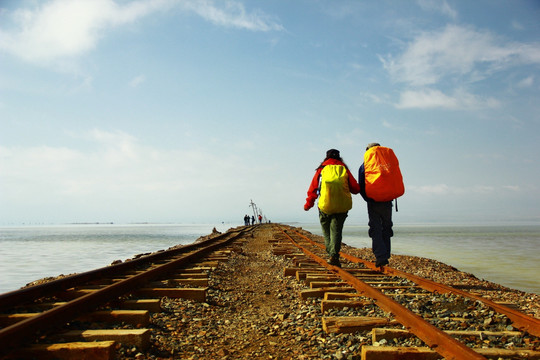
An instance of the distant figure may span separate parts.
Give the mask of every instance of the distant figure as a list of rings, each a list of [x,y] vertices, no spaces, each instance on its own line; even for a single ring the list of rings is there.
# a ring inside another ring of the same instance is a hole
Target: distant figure
[[[326,157],[317,169],[308,190],[306,202],[303,209],[307,211],[314,206],[315,200],[320,196],[318,202],[319,214],[319,218],[325,241],[326,250],[329,257],[328,263],[337,266],[341,266],[339,259],[339,253],[341,248],[342,238],[342,231],[344,223],[348,215],[348,211],[352,208],[352,199],[351,194],[357,194],[360,190],[359,184],[349,170],[341,157],[339,151],[335,149],[331,149],[326,152]]]
[[[253,216],[251,216],[251,222],[253,226],[255,223],[255,217]]]
[[[250,219],[249,215],[246,214],[244,217],[244,224],[245,226],[249,226],[250,224]]]
[[[258,217],[259,224],[263,223],[262,222],[262,215],[259,214]]]
[[[379,143],[369,143],[366,148],[366,153],[364,156],[364,161],[359,169],[358,179],[360,187],[360,193],[367,203],[368,216],[369,220],[368,224],[369,228],[368,233],[372,240],[372,250],[376,259],[375,264],[376,267],[381,267],[389,264],[389,259],[391,255],[391,237],[393,236],[392,207],[393,207],[392,200],[402,195],[404,190],[401,173],[399,169],[399,164],[392,150],[388,148],[381,147]],[[373,179],[379,179],[378,181],[366,180],[366,168],[368,168],[369,177]],[[386,174],[380,174],[380,170],[371,170],[383,167]],[[377,158],[376,153],[379,152],[385,156]],[[384,177],[391,178],[392,181],[386,180],[382,181]],[[377,163],[376,166],[371,166],[373,162]],[[390,160],[393,156],[394,163]],[[380,166],[381,162],[384,166]]]

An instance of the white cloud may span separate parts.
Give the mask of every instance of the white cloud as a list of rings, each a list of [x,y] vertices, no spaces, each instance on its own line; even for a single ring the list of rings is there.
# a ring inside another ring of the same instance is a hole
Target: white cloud
[[[143,75],[139,75],[135,77],[130,81],[129,85],[134,88],[138,87],[138,86],[146,81],[146,77]]]
[[[446,0],[441,1],[439,0],[416,0],[421,8],[428,11],[433,11],[438,12],[453,19],[456,19],[458,15],[456,10],[455,10],[448,4]]]
[[[107,30],[134,22],[157,11],[163,11],[179,5],[188,11],[192,11],[207,20],[217,25],[259,31],[282,30],[282,26],[257,11],[248,13],[242,4],[231,1],[215,4],[211,1],[147,0],[132,1],[119,3],[112,0],[51,0],[31,9],[21,9],[4,15],[14,25],[9,29],[0,29],[0,51],[11,54],[29,62],[47,65],[51,62],[79,56],[94,49]]]
[[[472,185],[463,187],[455,186],[450,186],[446,184],[436,184],[432,185],[425,185],[421,186],[409,185],[406,190],[408,192],[426,195],[464,195],[487,194],[500,194],[505,191],[518,192],[520,191],[520,187],[515,185],[498,186],[484,185]]]
[[[499,102],[495,99],[482,97],[472,94],[462,90],[455,91],[452,96],[447,95],[440,91],[435,89],[423,89],[421,90],[406,90],[401,93],[399,102],[395,106],[398,108],[417,108],[422,109],[439,108],[456,110],[461,109],[495,108],[499,106]]]
[[[279,31],[283,30],[283,26],[276,22],[267,15],[257,11],[250,13],[247,12],[243,4],[235,1],[216,2],[209,0],[193,0],[182,3],[184,7],[194,12],[203,18],[217,25],[221,26],[244,29],[255,31]]]
[[[448,185],[444,184],[437,184],[435,185],[414,186],[414,185],[407,186],[406,192],[414,192],[424,194],[435,194],[439,195],[443,194],[447,194],[450,192],[450,188]]]
[[[513,20],[512,23],[511,22],[513,28],[517,30],[521,30],[519,31],[525,30],[525,28],[522,23],[517,21],[518,20]]]
[[[266,163],[262,169],[244,160],[241,155],[221,153],[205,149],[198,150],[162,149],[145,145],[137,138],[122,132],[110,132],[97,129],[84,134],[70,134],[84,144],[84,150],[72,147],[49,146],[23,147],[0,147],[0,188],[2,188],[0,213],[5,221],[6,217],[24,219],[32,213],[34,218],[59,220],[55,216],[62,216],[62,221],[91,220],[103,217],[131,221],[137,219],[189,219],[207,216],[224,216],[244,202],[246,207],[249,197],[272,188],[275,184],[261,184],[261,171],[269,171]]]
[[[395,58],[380,58],[384,66],[395,80],[414,86],[424,86],[437,84],[443,79],[450,77],[462,77],[467,81],[478,81],[488,76],[493,72],[502,70],[521,64],[540,64],[540,44],[536,43],[529,44],[505,41],[500,39],[488,32],[477,31],[471,28],[454,25],[449,25],[440,31],[422,33],[410,43],[403,53]]]
[[[533,86],[534,82],[534,76],[530,76],[523,79],[519,82],[517,86],[521,88],[528,88],[532,86]]]
[[[45,63],[56,59],[80,55],[95,48],[99,40],[108,28],[133,22],[142,17],[167,5],[168,1],[144,1],[130,2],[124,5],[119,5],[111,0],[55,0],[44,3],[33,9],[20,9],[11,14],[14,25],[13,29],[0,31],[0,49],[30,62]]]

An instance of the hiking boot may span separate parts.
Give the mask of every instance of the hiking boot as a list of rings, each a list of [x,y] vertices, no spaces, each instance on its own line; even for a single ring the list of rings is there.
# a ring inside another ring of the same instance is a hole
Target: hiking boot
[[[381,267],[389,264],[388,260],[377,260],[375,264],[376,267],[379,268]]]
[[[341,267],[341,264],[339,260],[339,256],[333,256],[335,257],[331,257],[328,261],[328,264],[333,265],[339,267]]]

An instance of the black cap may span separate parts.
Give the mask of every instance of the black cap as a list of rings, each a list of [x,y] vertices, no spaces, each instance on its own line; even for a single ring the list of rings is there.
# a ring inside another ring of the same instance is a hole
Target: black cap
[[[339,160],[340,158],[340,154],[339,150],[333,149],[331,149],[326,152],[326,156],[327,158],[331,158]]]

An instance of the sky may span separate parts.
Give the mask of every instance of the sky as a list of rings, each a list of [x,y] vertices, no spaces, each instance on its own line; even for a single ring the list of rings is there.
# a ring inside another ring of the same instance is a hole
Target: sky
[[[1,0],[0,5],[0,225],[78,223],[82,222],[243,223],[243,216],[251,211],[252,200],[272,222],[318,222],[317,209],[302,210],[310,181],[328,149],[336,147],[356,178],[367,143],[378,142],[393,149],[399,159],[406,189],[394,217],[394,224],[540,222],[540,2],[533,0],[288,1],[184,0]],[[357,194],[347,223],[367,224],[366,204]]]

